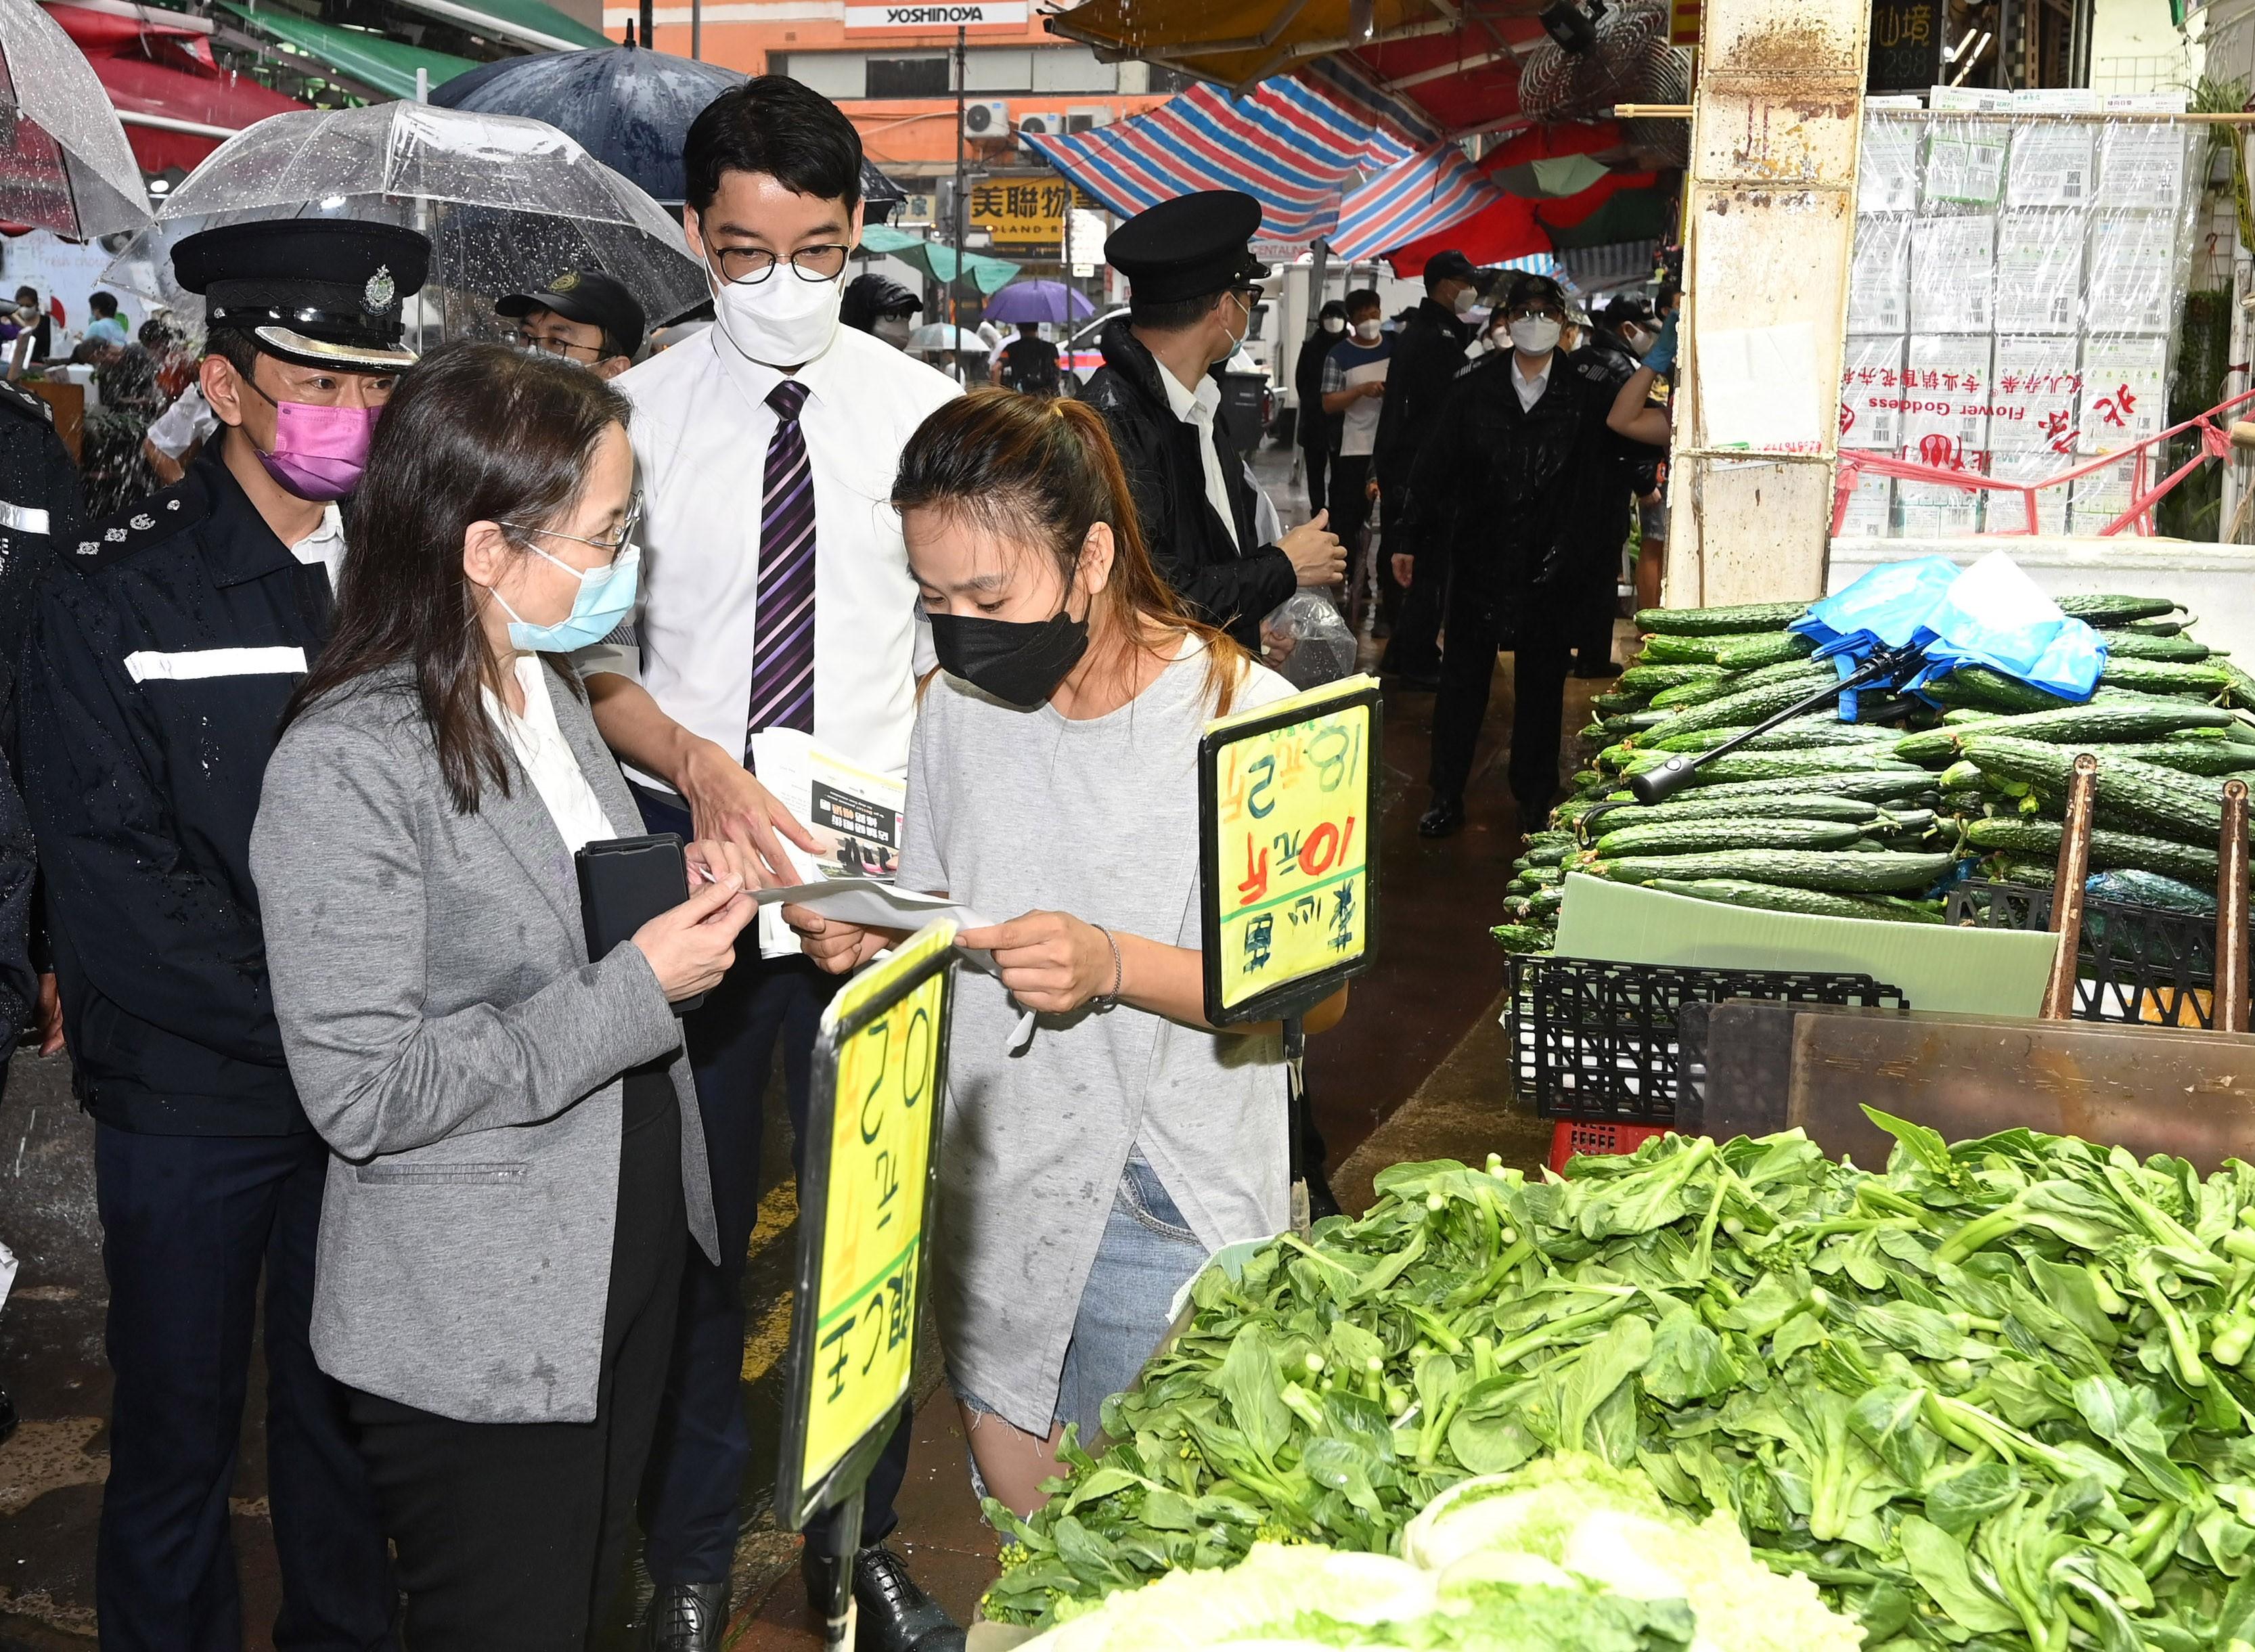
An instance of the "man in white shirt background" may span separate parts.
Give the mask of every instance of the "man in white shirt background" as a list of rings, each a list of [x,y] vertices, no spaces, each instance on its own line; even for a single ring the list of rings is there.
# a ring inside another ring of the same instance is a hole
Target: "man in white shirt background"
[[[715,325],[622,376],[645,503],[643,588],[631,642],[583,656],[597,723],[634,782],[650,828],[748,842],[778,875],[795,881],[779,840],[813,841],[748,769],[748,736],[763,728],[797,728],[866,770],[903,777],[914,712],[919,608],[890,494],[900,451],[924,417],[958,391],[951,382],[884,342],[838,322],[845,271],[861,228],[859,137],[836,106],[793,80],[769,75],[731,89],[701,112],[686,137],[686,234],[714,292]],[[833,982],[797,955],[763,959],[744,946],[731,975],[685,1023],[710,1156],[723,1266],[715,1269],[691,1249],[677,1349],[640,1509],[656,1595],[649,1616],[658,1652],[707,1652],[721,1644],[749,1445],[739,1389],[745,1319],[741,1278],[757,1201],[763,1089],[779,1047],[796,1134],[803,1137],[814,1032]],[[949,1652],[965,1638],[885,1547],[910,1439],[905,1418],[868,1485],[854,1585],[864,1652]],[[809,1593],[826,1602],[820,1522],[808,1531]]]

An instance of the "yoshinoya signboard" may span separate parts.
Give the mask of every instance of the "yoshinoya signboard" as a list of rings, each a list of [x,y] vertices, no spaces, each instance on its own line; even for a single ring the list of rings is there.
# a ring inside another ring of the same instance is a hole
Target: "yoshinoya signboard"
[[[889,4],[847,4],[844,9],[844,29],[848,35],[867,32],[891,32],[1003,26],[1023,28],[1029,21],[1029,0],[954,0],[951,3]]]

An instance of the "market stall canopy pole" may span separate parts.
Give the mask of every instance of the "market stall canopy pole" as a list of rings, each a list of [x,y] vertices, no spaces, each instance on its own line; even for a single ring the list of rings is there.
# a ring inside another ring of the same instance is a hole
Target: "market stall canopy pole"
[[[1870,11],[1862,0],[1708,0],[1701,14],[1701,53],[1687,185],[1686,308],[1670,474],[1671,496],[1679,504],[1662,595],[1668,607],[1816,598],[1825,587],[1837,426],[1827,390],[1838,383],[1846,309]]]
[[[101,81],[85,55],[33,0],[0,0],[0,221],[45,228],[75,241],[140,228],[149,221],[147,198],[129,141]]]

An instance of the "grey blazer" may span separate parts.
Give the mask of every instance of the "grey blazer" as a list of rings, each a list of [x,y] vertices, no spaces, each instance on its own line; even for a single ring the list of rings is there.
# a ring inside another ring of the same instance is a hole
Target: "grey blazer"
[[[478,813],[459,814],[447,797],[408,669],[397,667],[321,703],[290,727],[268,766],[251,846],[275,1007],[290,1067],[307,1116],[332,1149],[320,1230],[311,1342],[320,1367],[351,1386],[452,1418],[476,1422],[587,1422],[595,1416],[622,1135],[622,1072],[668,1054],[681,1111],[682,1173],[691,1232],[717,1262],[717,1240],[702,1129],[677,1022],[643,953],[626,942],[596,962],[587,960],[573,862],[529,777],[512,757],[508,796],[488,785]],[[625,836],[639,832],[639,812],[584,703],[557,685],[557,720],[612,825]]]

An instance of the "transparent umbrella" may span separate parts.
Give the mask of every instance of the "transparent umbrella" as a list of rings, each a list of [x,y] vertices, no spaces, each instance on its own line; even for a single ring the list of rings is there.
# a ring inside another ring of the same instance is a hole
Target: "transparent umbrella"
[[[141,173],[108,95],[80,48],[33,0],[0,0],[0,221],[42,228],[76,241],[139,228],[151,221]]]
[[[420,230],[433,241],[432,269],[420,303],[408,305],[410,343],[425,349],[447,338],[500,336],[509,325],[491,313],[497,297],[539,289],[563,271],[600,269],[629,286],[653,323],[675,316],[707,296],[702,267],[686,250],[679,226],[642,189],[591,157],[570,137],[540,122],[394,102],[364,108],[276,115],[235,136],[205,160],[109,267],[103,279],[170,306],[192,325],[202,315],[202,299],[177,287],[171,264],[172,247],[195,231],[232,222],[306,215],[387,221]]]

